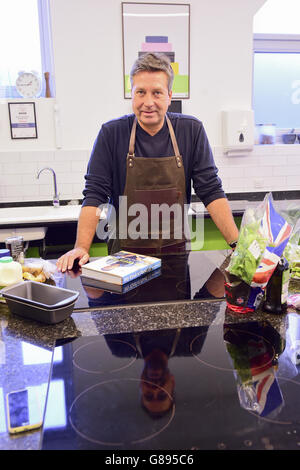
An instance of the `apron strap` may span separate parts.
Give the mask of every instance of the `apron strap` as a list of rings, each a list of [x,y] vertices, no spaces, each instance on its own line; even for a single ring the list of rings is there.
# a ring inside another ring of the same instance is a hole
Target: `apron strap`
[[[137,118],[135,118],[133,124],[130,137],[129,147],[129,151],[128,155],[130,156],[134,156],[135,155],[134,152],[135,140],[136,132]]]
[[[169,358],[173,356],[177,347],[181,332],[181,328],[177,328],[175,336],[173,340],[173,341],[170,353],[168,355]],[[141,358],[143,358],[144,357],[140,341],[140,334],[138,333],[133,333],[134,338],[136,343],[136,347],[139,353]]]
[[[180,157],[180,154],[175,135],[174,130],[169,118],[166,116],[167,123],[169,128],[169,131],[171,139],[173,145],[174,151],[176,157]]]
[[[169,118],[166,115],[166,119],[168,126],[170,135],[174,151],[176,157],[180,157],[180,154],[175,135],[174,130]],[[134,155],[135,138],[136,134],[137,118],[135,117],[132,128],[130,137],[129,146],[129,151],[128,155],[130,156],[134,156],[135,154]]]
[[[176,332],[175,338],[174,338],[171,351],[169,357],[172,357],[174,355],[179,339],[181,332],[181,328],[178,328]]]

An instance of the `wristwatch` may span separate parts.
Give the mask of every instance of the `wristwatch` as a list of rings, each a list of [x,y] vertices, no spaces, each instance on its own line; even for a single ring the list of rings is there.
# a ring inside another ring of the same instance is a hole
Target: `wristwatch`
[[[230,248],[234,250],[235,249],[237,245],[237,241],[232,241],[234,242],[229,243],[229,246],[232,247]]]

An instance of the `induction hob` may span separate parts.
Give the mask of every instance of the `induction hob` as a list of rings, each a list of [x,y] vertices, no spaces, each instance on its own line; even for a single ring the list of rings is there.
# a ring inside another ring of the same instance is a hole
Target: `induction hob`
[[[83,277],[79,268],[75,269],[64,274],[58,272],[55,281],[58,286],[79,291],[80,295],[75,305],[75,309],[96,308],[111,306],[127,305],[186,300],[199,300],[211,298],[224,298],[225,294],[224,287],[224,277],[221,267],[226,261],[229,250],[208,252],[194,251],[188,251],[183,253],[161,256],[162,264],[161,269],[156,270],[125,285],[122,291],[116,291],[117,287],[106,285],[96,280],[88,279]]]
[[[300,449],[300,386],[298,361],[293,353],[292,348],[268,322],[246,322],[237,324],[214,324],[210,326],[116,334],[78,338],[57,347],[61,352],[61,360],[54,362],[48,394],[43,433],[42,449],[117,450],[144,450],[291,449]],[[299,329],[299,318],[297,324],[293,331]]]

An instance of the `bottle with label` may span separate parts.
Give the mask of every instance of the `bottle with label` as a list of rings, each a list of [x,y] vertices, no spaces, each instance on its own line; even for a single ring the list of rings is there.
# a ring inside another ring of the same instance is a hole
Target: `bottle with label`
[[[267,285],[266,290],[266,298],[263,304],[263,310],[268,313],[277,314],[282,314],[286,313],[287,307],[288,289],[289,285],[290,275],[289,263],[285,258],[281,258]]]
[[[23,281],[22,270],[21,264],[13,260],[12,256],[8,256],[0,258],[0,288],[9,286],[19,282]]]
[[[23,237],[21,236],[16,236],[14,237],[10,237],[5,240],[5,244],[7,249],[9,249],[10,253],[10,255],[13,259],[15,261],[19,261],[19,257],[22,252],[24,252],[23,241]]]
[[[5,256],[10,256],[10,252],[9,249],[0,249],[0,258],[4,257]]]

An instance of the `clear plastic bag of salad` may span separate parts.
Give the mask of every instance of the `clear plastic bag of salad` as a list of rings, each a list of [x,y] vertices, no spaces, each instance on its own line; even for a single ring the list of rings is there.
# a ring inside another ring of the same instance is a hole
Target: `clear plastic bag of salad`
[[[227,269],[229,273],[233,274],[244,281],[251,286],[265,288],[283,253],[292,234],[293,228],[292,223],[287,221],[280,212],[275,209],[272,194],[268,193],[265,197],[263,202],[255,208],[247,208],[244,214],[241,225],[237,246],[231,257],[229,265]]]
[[[300,247],[299,243],[300,241],[300,219],[299,219],[292,235],[284,251],[284,256],[287,260],[289,262],[291,278],[300,281]]]
[[[275,209],[272,194],[268,193],[262,202],[255,207],[250,207],[245,210],[241,224],[237,246],[230,259],[229,265],[226,270],[226,280],[225,287],[227,303],[230,308],[241,313],[247,313],[258,308],[263,298],[265,288],[285,250],[297,221],[298,214],[294,212],[287,212],[283,217],[283,213]]]

